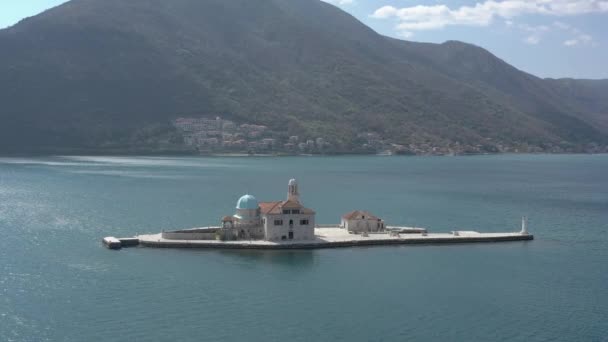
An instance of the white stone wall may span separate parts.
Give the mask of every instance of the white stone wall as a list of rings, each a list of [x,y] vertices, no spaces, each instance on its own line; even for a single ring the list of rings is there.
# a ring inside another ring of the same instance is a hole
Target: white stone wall
[[[259,224],[260,222],[260,216],[259,209],[238,209],[237,208],[235,217],[239,218],[237,223],[239,223],[245,225],[252,225]]]
[[[264,217],[266,221],[264,225],[265,235],[265,239],[271,241],[283,241],[282,237],[285,236],[285,241],[294,240],[313,240],[314,238],[315,215],[301,214],[277,214],[275,215],[265,215]],[[274,224],[275,220],[283,220],[283,225],[278,226]],[[301,225],[301,220],[309,220],[308,225]],[[293,239],[289,239],[289,232],[293,232]],[[290,227],[290,220],[293,220],[293,227]]]
[[[246,239],[257,240],[263,240],[265,237],[264,227],[260,224],[261,225],[249,226],[237,226],[235,229],[238,238],[242,240],[248,240]]]
[[[162,238],[172,240],[216,240],[216,229],[207,233],[199,232],[162,232],[161,235]]]
[[[376,219],[369,219],[356,219],[348,220],[342,219],[342,226],[349,231],[356,232],[376,232],[383,229],[382,228],[383,221],[379,221]]]

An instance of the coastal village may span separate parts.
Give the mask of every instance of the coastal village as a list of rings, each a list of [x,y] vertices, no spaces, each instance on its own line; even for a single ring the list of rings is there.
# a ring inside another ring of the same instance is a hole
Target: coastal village
[[[294,135],[288,135],[284,132],[275,131],[266,126],[247,123],[238,124],[233,121],[224,119],[218,116],[214,118],[204,117],[195,118],[191,117],[184,117],[176,119],[173,124],[182,135],[186,146],[196,149],[202,154],[221,153],[274,154],[330,154],[343,152],[325,137],[305,137]],[[428,154],[432,153],[447,154],[453,151],[436,148],[428,144],[406,146],[393,143],[376,132],[359,132],[356,137],[357,145],[352,151],[364,154],[381,154],[385,155],[400,154]]]
[[[281,133],[270,130],[267,126],[251,124],[238,124],[230,120],[225,120],[220,117],[212,118],[179,118],[174,121],[174,125],[182,134],[186,145],[197,149],[200,153],[227,152],[257,154],[282,152],[295,154],[308,153],[321,153],[331,148],[330,144],[320,137],[313,139],[303,139],[298,136],[292,136],[286,137]]]
[[[184,145],[200,154],[239,154],[256,155],[260,154],[277,155],[338,154],[417,155],[451,155],[497,153],[517,153],[521,152],[532,153],[547,151],[554,153],[561,153],[568,150],[557,145],[537,146],[523,144],[516,146],[505,145],[498,143],[496,149],[488,149],[487,146],[466,144],[457,142],[445,144],[434,144],[430,142],[422,141],[405,145],[397,143],[377,132],[364,131],[357,133],[352,146],[340,146],[329,137],[317,136],[307,137],[299,135],[290,135],[283,131],[278,131],[267,126],[249,123],[238,123],[218,116],[214,117],[205,116],[201,117],[181,117],[173,121],[173,125],[182,136]],[[588,151],[599,152],[606,151],[599,146],[591,145],[586,147]]]

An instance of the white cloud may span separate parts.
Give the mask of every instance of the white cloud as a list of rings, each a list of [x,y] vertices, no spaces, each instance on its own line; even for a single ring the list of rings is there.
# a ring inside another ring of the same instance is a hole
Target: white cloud
[[[556,21],[552,24],[556,27],[562,29],[567,30],[571,28],[571,26],[565,23],[558,21]]]
[[[394,16],[398,13],[398,9],[392,6],[383,6],[375,11],[372,17],[380,19],[385,19]]]
[[[596,46],[597,44],[593,38],[579,29],[560,21],[556,21],[549,25],[531,25],[512,22],[507,25],[508,28],[518,30],[526,35],[522,42],[532,45],[537,45],[548,35],[559,35],[559,39],[566,39],[563,43],[563,45],[568,46],[583,45]]]
[[[517,27],[524,31],[531,32],[537,34],[545,32],[548,32],[550,29],[550,27],[546,25],[539,25],[535,26],[526,24],[521,24],[517,25]]]
[[[597,44],[593,37],[587,34],[581,33],[579,35],[572,39],[565,40],[563,43],[564,46],[572,47],[575,46],[597,46]]]
[[[560,30],[567,35],[574,38],[566,39],[563,43],[563,45],[568,46],[582,45],[586,46],[590,46],[594,47],[598,45],[598,44],[592,36],[571,25],[564,23],[560,21],[556,21],[552,23],[552,27]]]
[[[536,45],[540,43],[543,38],[545,34],[549,32],[551,28],[545,25],[538,25],[518,24],[512,23],[509,27],[518,29],[524,32],[527,36],[523,40],[524,43],[531,45]]]
[[[453,9],[443,4],[427,6],[419,5],[410,7],[398,8],[391,6],[386,6],[379,8],[371,15],[375,18],[382,19],[394,18],[398,20],[397,31],[407,31],[441,29],[451,25],[478,26],[488,26],[497,18],[504,18],[508,27],[512,19],[519,16],[531,14],[553,16],[570,16],[591,13],[608,12],[608,0],[505,0],[501,1],[487,0],[471,6],[463,6]]]
[[[533,45],[537,45],[540,41],[541,40],[540,36],[535,35],[531,35],[524,39],[524,41],[526,44]]]

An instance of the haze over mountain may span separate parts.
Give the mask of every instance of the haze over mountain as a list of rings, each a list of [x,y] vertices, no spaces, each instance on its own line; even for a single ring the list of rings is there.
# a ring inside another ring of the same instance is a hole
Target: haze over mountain
[[[331,143],[336,152],[354,152],[359,133],[374,132],[398,145],[455,148],[459,151],[491,152],[500,150],[599,151],[608,144],[608,80],[541,79],[516,69],[479,47],[455,41],[439,44],[413,43],[381,36],[338,8],[318,0],[73,0],[0,32],[0,152],[138,151],[180,148],[181,140],[169,123],[179,116],[219,115],[235,121],[268,125],[275,130],[305,138],[322,137]]]

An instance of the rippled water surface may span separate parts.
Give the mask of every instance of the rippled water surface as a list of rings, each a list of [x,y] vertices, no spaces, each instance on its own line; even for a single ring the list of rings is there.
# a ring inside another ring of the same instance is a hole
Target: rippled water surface
[[[157,158],[100,157],[0,158],[0,341],[312,341],[607,341],[608,333],[608,156],[507,155],[468,157]],[[494,231],[518,231],[520,215],[528,215],[536,241],[478,245],[377,247],[308,251],[239,251],[128,249],[116,252],[101,248],[100,238],[214,224],[224,215],[231,214],[239,195],[249,192],[261,200],[283,199],[290,177],[298,177],[304,203],[317,210],[317,222],[336,223],[340,215],[353,209],[367,209],[392,224],[422,226],[434,231],[449,231],[455,228]]]

